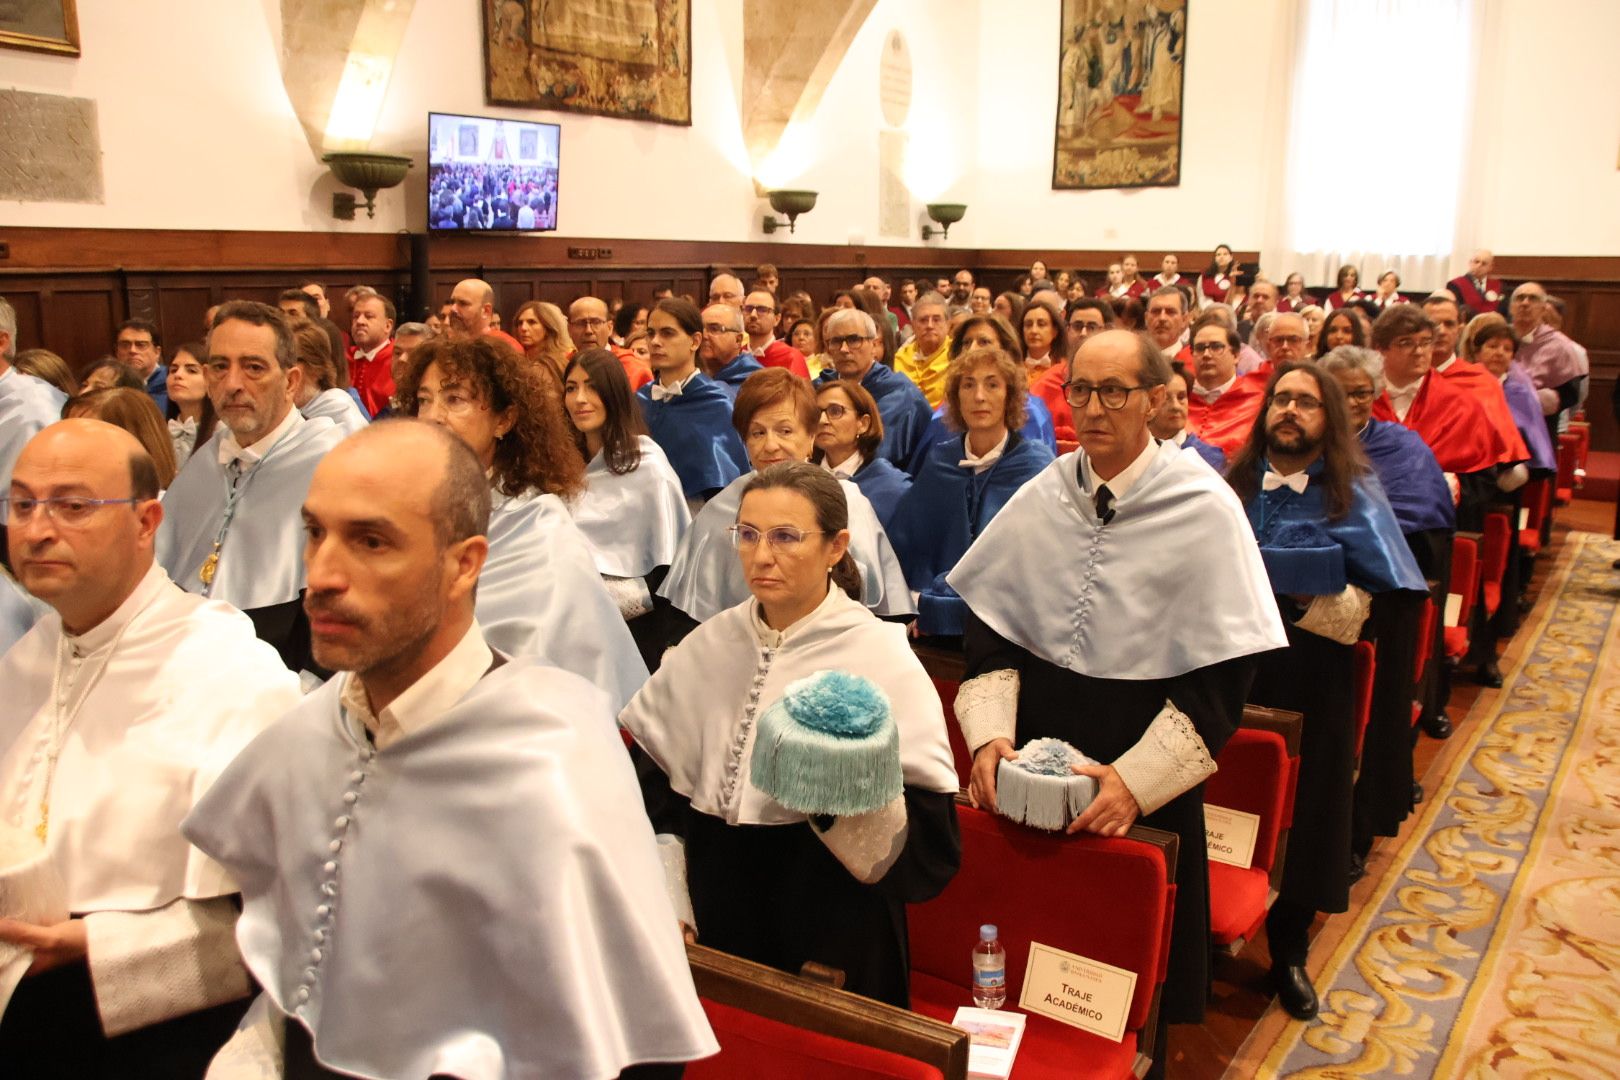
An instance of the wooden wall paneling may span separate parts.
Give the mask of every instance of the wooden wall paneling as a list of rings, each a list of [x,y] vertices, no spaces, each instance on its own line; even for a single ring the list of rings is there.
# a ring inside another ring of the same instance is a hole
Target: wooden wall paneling
[[[213,298],[215,290],[206,283],[170,282],[159,280],[155,287],[157,298],[157,322],[161,332],[165,348],[165,357],[170,356],[175,347],[198,340],[205,335],[204,317],[208,309],[216,302]]]
[[[118,282],[108,277],[80,278],[42,290],[43,316],[41,330],[44,345],[63,357],[76,374],[100,359],[114,353],[117,326],[125,317],[124,299]]]
[[[46,347],[43,330],[44,316],[43,285],[39,283],[26,283],[20,280],[0,281],[0,298],[4,298],[14,309],[17,319],[17,332],[15,344],[18,351],[31,348]]]

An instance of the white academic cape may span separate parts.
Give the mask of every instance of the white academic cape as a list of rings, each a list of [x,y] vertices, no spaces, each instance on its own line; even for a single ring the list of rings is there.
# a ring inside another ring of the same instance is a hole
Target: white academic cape
[[[1098,520],[1093,493],[1080,487],[1078,450],[1058,458],[1013,496],[946,577],[974,614],[1004,638],[1061,667],[1095,678],[1148,680],[1169,678],[1235,658],[1287,647],[1287,639],[1254,534],[1242,506],[1228,484],[1195,455],[1183,453],[1174,442],[1162,442],[1144,472],[1113,504],[1114,516],[1106,526]],[[1160,634],[1140,632],[1156,625]]]
[[[370,423],[353,398],[345,389],[334,387],[321,392],[299,411],[306,419],[325,418],[330,420],[347,436],[363,429]]]
[[[744,489],[757,473],[750,472],[738,478],[717,494],[695,515],[659,592],[678,609],[701,623],[751,597],[729,530],[736,522]],[[863,588],[862,603],[880,617],[913,615],[916,611],[900,562],[872,506],[854,483],[839,479],[848,506],[849,551],[860,572]]]
[[[629,1063],[692,1060],[718,1049],[695,993],[650,824],[605,694],[577,677],[533,660],[513,660],[491,670],[445,714],[379,752],[340,709],[341,679],[321,687],[240,754],[186,822],[185,835],[228,868],[241,884],[244,907],[236,932],[245,962],[277,1009],[307,1026],[320,1063],[365,1077],[400,1078],[445,1073],[469,1080],[614,1077]]]
[[[886,694],[898,730],[904,784],[940,794],[959,790],[937,690],[911,649],[904,627],[881,620],[833,586],[821,606],[793,626],[777,648],[762,648],[752,626],[753,598],[710,618],[665,654],[662,664],[618,719],[666,775],[674,792],[689,798],[694,809],[733,824],[789,824],[806,820],[805,814],[784,807],[752,785],[751,764],[758,716],[778,701],[790,684],[820,671],[839,671],[868,678]]]
[[[223,870],[184,840],[179,823],[237,752],[299,699],[299,684],[271,647],[256,639],[251,621],[226,604],[184,593],[155,564],[128,599],[102,624],[76,639],[64,637],[60,616],[50,611],[0,662],[0,810],[11,829],[31,832],[37,824],[48,750],[55,724],[52,689],[61,650],[63,671],[76,670],[68,703],[80,701],[64,734],[51,787],[46,848],[56,862],[72,912],[153,910],[180,898],[203,900],[237,891]],[[75,643],[84,657],[72,660]]]
[[[0,492],[8,488],[15,461],[28,441],[40,430],[59,419],[66,396],[53,385],[12,367],[0,376]]]
[[[600,574],[620,578],[642,578],[658,566],[669,566],[692,518],[678,477],[659,445],[648,436],[639,436],[641,459],[636,469],[620,475],[609,470],[603,453],[598,452],[587,465],[587,489],[569,508],[575,522],[590,544]]]
[[[222,547],[210,595],[247,612],[296,600],[305,588],[304,529],[301,510],[315,467],[346,434],[324,417],[306,421],[300,417],[282,440],[239,484],[245,484]],[[229,487],[225,468],[219,463],[219,442],[230,432],[222,423],[208,442],[194,450],[164,497],[164,519],[157,538],[157,559],[175,583],[188,592],[201,593],[204,587],[199,573],[219,534]]]
[[[494,491],[488,538],[491,550],[478,582],[475,615],[490,647],[511,656],[539,658],[582,677],[608,692],[615,710],[623,706],[647,678],[647,669],[622,615],[603,584],[588,544],[558,496],[530,492],[514,499]]]

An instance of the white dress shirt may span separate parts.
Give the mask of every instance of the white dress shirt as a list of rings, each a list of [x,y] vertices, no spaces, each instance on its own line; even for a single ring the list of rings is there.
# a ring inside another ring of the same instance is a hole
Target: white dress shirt
[[[1420,376],[1416,381],[1404,387],[1397,387],[1392,383],[1386,383],[1386,391],[1390,404],[1398,419],[1404,420],[1412,405],[1422,388],[1426,376]]]
[[[1237,375],[1235,371],[1233,376],[1217,387],[1212,389],[1205,389],[1194,380],[1189,387],[1189,391],[1197,396],[1207,404],[1212,403],[1231,388],[1237,380]]]
[[[824,468],[836,477],[853,481],[855,473],[859,471],[865,463],[864,455],[857,449],[842,462],[836,465],[831,465],[824,459],[822,463]]]
[[[1003,455],[1009,441],[1010,433],[1005,432],[999,442],[981,457],[975,454],[971,447],[971,437],[964,437],[964,456],[958,463],[959,467],[966,468],[971,467],[975,474],[983,473],[994,465]]]
[[[401,738],[416,733],[447,712],[489,671],[494,658],[475,620],[455,647],[431,669],[397,697],[378,714],[373,713],[368,694],[358,676],[347,672],[341,692],[341,702],[347,716],[361,723],[379,750],[385,749]]]
[[[245,447],[239,443],[234,432],[226,429],[218,448],[219,464],[227,467],[234,461],[239,461],[244,472],[261,462],[282,437],[288,434],[296,426],[306,421],[298,409],[289,405],[287,414],[280,423],[268,433],[250,445]]]
[[[1094,494],[1099,483],[1106,483],[1115,500],[1122,498],[1148,468],[1159,449],[1159,441],[1150,436],[1146,446],[1138,457],[1112,478],[1099,480],[1092,468],[1089,455],[1082,456],[1083,484],[1087,491]]]

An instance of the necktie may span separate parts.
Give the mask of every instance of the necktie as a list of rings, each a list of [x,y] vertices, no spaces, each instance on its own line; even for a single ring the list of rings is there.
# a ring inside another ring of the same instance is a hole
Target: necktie
[[[1302,471],[1285,476],[1269,470],[1263,475],[1262,486],[1264,491],[1270,491],[1285,487],[1297,493],[1304,494],[1308,485],[1308,474]]]
[[[1117,512],[1113,508],[1115,497],[1106,484],[1100,484],[1095,494],[1095,505],[1097,514],[1101,523],[1105,525],[1111,522]]]

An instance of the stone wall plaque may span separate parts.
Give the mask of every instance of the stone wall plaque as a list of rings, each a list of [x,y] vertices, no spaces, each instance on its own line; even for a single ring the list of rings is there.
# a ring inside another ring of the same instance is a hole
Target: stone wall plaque
[[[913,67],[908,45],[902,33],[898,29],[890,31],[884,42],[880,64],[880,102],[884,120],[892,127],[903,127],[909,116],[913,90]]]
[[[0,148],[0,198],[30,202],[100,203],[104,202],[102,164],[96,104],[93,100],[13,90],[0,90]]]

